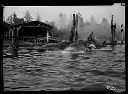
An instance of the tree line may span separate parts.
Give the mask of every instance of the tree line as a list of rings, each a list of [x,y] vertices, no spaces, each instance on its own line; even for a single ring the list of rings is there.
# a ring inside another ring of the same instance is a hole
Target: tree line
[[[53,37],[58,38],[62,37],[60,38],[63,39],[68,39],[68,36],[66,35],[69,35],[67,29],[64,29],[63,27],[65,22],[64,21],[63,14],[61,13],[58,15],[61,23],[60,25],[61,29],[58,27],[57,26],[55,22],[56,21],[47,22],[49,21],[43,22],[53,27],[52,31],[53,33]],[[8,24],[11,25],[15,25],[25,23],[30,22],[34,19],[33,18],[30,12],[28,10],[24,13],[24,17],[22,18],[18,18],[16,13],[15,12],[9,16],[5,19],[6,18],[3,18],[3,22]],[[36,21],[40,21],[41,23],[41,17],[38,13],[37,16]]]
[[[4,18],[4,22],[5,22],[11,25],[22,24],[20,23],[28,22],[32,21],[33,17],[32,19],[31,13],[27,10],[25,13],[24,17],[22,18],[18,18],[16,13],[15,12],[5,19]]]
[[[81,14],[79,13],[78,12],[79,17],[78,15],[78,38],[81,39],[86,39],[89,35],[90,33],[94,31],[95,32],[98,34],[98,38],[105,39],[109,40],[110,34],[109,29],[110,25],[105,17],[104,19],[103,17],[101,24],[97,24],[94,17],[95,16],[91,17],[91,21],[89,22],[84,22],[84,20]],[[55,21],[50,21],[52,22],[45,21],[44,23],[51,25],[53,27],[52,32],[53,30],[53,37],[60,38],[62,39],[60,40],[68,40],[71,33],[71,29],[73,24],[72,15],[70,18],[68,22],[66,22],[67,19],[65,14],[61,13],[59,13],[58,16],[59,22],[58,20],[59,24],[58,26],[57,26]],[[18,18],[16,13],[15,12],[5,19],[5,17],[3,21],[11,25],[20,24],[25,22],[29,22],[33,20],[33,18],[30,12],[28,10],[24,13],[24,17],[22,18]],[[121,33],[117,31],[121,31],[120,30],[120,27],[117,23],[117,30],[116,29],[117,33],[117,38],[120,38]],[[41,16],[38,14],[36,19],[37,21],[41,21]]]

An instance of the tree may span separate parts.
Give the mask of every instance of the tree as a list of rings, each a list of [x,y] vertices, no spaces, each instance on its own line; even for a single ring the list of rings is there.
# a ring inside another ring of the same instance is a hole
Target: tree
[[[26,22],[28,22],[32,21],[33,18],[32,17],[29,11],[27,10],[25,13],[25,14],[24,18]]]
[[[97,23],[94,17],[95,16],[91,16],[91,20],[90,18],[91,22],[92,25],[93,23],[93,25]]]
[[[24,19],[22,18],[16,18],[15,20],[15,24],[20,24],[24,23]]]
[[[7,23],[12,25],[13,23],[14,25],[17,18],[17,16],[15,12],[13,14],[8,17],[7,17],[6,21]]]
[[[108,20],[105,18],[102,19],[102,24],[107,25],[109,25]]]
[[[7,17],[6,21],[7,23],[12,25],[14,23],[13,20],[13,15],[9,15],[11,16]]]
[[[16,13],[14,12],[13,14],[9,16],[6,20],[7,23],[13,25],[20,24],[24,22],[24,19],[22,18],[18,18]]]
[[[59,15],[59,27],[62,29],[64,29],[66,25],[66,15],[62,13],[59,13],[58,17]]]
[[[78,17],[78,24],[80,27],[84,26],[85,22],[84,24],[84,20],[81,14],[79,12],[77,13]]]
[[[59,13],[58,18],[59,16],[59,24],[60,34],[59,32],[60,36],[60,40],[64,38],[65,37],[64,34],[65,33],[64,29],[66,29],[66,24],[67,18],[66,20],[66,15],[62,13]]]
[[[56,38],[59,38],[59,31],[55,24],[55,21],[48,22],[47,19],[45,23],[48,24],[53,27],[52,32],[52,36]]]
[[[38,13],[36,20],[37,21],[41,21],[41,18],[39,14]]]
[[[50,21],[52,22],[48,22],[49,24],[50,25],[54,27],[56,26],[55,21]]]
[[[46,20],[45,23],[48,24],[50,23]]]
[[[5,22],[6,21],[4,16],[3,18],[3,22]]]
[[[58,38],[59,38],[59,31],[57,27],[55,25],[52,30],[53,34],[53,37]]]

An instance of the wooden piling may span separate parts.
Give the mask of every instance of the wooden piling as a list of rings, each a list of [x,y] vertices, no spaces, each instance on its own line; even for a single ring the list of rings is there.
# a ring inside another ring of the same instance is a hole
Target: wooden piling
[[[111,25],[111,37],[112,35],[111,40],[111,46],[112,50],[115,50],[116,42],[115,38],[116,32],[116,25],[117,24],[113,25],[113,16],[112,14]]]
[[[17,33],[17,28],[14,28],[12,32],[13,33],[12,36],[13,34],[12,39],[12,58],[18,57],[18,47],[19,49],[18,45],[19,47],[18,43],[18,39],[17,36],[18,38]]]
[[[76,26],[75,35],[75,41],[78,41],[78,15],[76,13],[76,24],[75,28]]]
[[[78,34],[77,30],[78,20],[78,15],[73,14],[73,25],[71,29],[70,41],[73,42],[78,40]]]
[[[47,43],[49,43],[49,33],[47,29],[47,34],[46,39],[47,37]]]
[[[123,23],[121,26],[121,30],[122,36],[121,44],[123,44]]]

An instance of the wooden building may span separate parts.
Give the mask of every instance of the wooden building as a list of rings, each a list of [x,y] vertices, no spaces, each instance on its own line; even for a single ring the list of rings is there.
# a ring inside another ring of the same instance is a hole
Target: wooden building
[[[49,41],[48,37],[49,38],[50,35],[52,38],[52,29],[53,27],[49,25],[39,21],[32,21],[30,22],[21,24],[10,26],[9,32],[10,31],[12,34],[10,35],[14,36],[12,35],[17,35],[15,36],[19,39],[17,40],[24,40],[25,41],[30,40],[32,42],[34,40],[35,40],[40,37],[44,38],[44,41],[45,39],[48,43]],[[12,33],[16,33],[14,34]]]
[[[9,33],[9,28],[11,25],[5,22],[3,22],[3,29],[2,27],[3,34],[3,38],[9,38],[11,35],[10,31]]]

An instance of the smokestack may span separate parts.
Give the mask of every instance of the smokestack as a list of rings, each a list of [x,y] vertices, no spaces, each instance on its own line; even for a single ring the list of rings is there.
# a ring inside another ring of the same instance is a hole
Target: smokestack
[[[75,27],[76,23],[74,22],[76,22],[75,18],[75,14],[73,14],[73,27]]]

